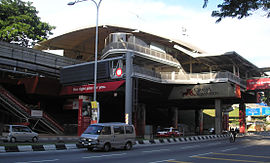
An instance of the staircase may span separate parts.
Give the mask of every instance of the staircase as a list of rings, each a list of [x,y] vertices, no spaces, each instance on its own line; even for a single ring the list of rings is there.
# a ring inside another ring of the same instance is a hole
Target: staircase
[[[21,117],[25,119],[32,119],[31,114],[31,109],[30,109],[22,102],[18,99],[11,93],[5,89],[0,85],[0,105],[1,105],[6,109],[10,111],[11,113],[17,116]],[[37,123],[41,123],[41,125],[43,125],[51,131],[56,134],[63,134],[64,130],[54,119],[44,112],[41,118],[39,119],[37,119]]]

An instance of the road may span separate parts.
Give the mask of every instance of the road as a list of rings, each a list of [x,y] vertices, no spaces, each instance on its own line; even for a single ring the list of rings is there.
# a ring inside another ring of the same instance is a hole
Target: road
[[[56,151],[29,152],[7,153],[0,153],[0,163],[57,163],[80,162],[117,163],[187,163],[207,163],[212,162],[216,163],[235,162],[251,162],[255,163],[264,162],[270,162],[270,137],[254,136],[247,136],[242,138],[238,138],[235,143],[230,143],[228,139],[220,140],[215,140],[200,142],[169,144],[135,146],[132,150],[128,151],[124,150],[115,150],[108,152],[97,151],[89,152],[84,149]]]

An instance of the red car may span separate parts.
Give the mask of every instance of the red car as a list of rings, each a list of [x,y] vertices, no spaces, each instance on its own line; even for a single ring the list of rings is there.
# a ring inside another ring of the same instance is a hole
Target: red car
[[[165,128],[162,130],[157,132],[156,136],[159,137],[178,137],[182,135],[177,129],[173,128]]]

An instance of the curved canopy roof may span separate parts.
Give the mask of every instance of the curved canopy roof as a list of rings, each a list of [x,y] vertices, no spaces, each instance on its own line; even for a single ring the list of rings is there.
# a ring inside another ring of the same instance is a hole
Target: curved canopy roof
[[[204,51],[190,44],[183,42],[179,40],[174,40],[155,35],[141,31],[136,29],[116,26],[106,25],[102,25],[98,27],[99,35],[98,54],[101,54],[105,44],[105,39],[110,33],[123,32],[128,33],[132,33],[136,37],[141,38],[148,43],[153,42],[158,43],[165,46],[173,48],[178,50],[180,52],[174,57],[178,58],[181,64],[187,72],[191,63],[194,65],[193,72],[201,72],[209,70],[210,67],[216,70],[228,70],[232,71],[232,65],[237,66],[242,74],[245,74],[242,72],[248,72],[252,76],[260,76],[260,72],[258,71],[258,67],[254,65],[244,58],[235,52],[229,52],[224,54],[218,55],[205,55]],[[57,50],[59,49],[67,51],[78,52],[83,55],[88,56],[90,52],[90,60],[87,56],[87,61],[91,60],[94,56],[95,40],[95,33],[96,27],[85,28],[76,30],[56,37],[42,42],[35,46],[34,49],[45,50]]]

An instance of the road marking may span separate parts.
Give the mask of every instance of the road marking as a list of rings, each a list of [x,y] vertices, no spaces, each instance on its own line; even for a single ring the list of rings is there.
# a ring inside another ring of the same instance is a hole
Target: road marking
[[[163,162],[174,161],[176,159],[170,159],[168,160],[163,160],[151,162],[148,163],[159,163]]]
[[[105,155],[91,156],[81,157],[85,159],[94,158],[107,157],[116,156],[120,156],[128,154],[126,153],[121,153],[119,154],[115,154]]]
[[[18,163],[35,163],[48,162],[52,162],[60,160],[58,159],[53,159],[51,160],[41,160],[33,161],[19,162],[15,162]]]
[[[235,150],[239,149],[236,147],[235,148],[231,148],[223,150],[220,150],[223,152]]]
[[[161,149],[157,150],[153,150],[147,151],[141,151],[145,153],[159,152],[166,151],[170,151],[170,149]]]
[[[222,158],[208,157],[195,156],[192,158],[200,158],[205,159],[220,160],[229,161],[242,162],[246,162],[261,163],[266,163],[264,162],[258,161],[244,160],[230,159]]]
[[[207,152],[209,153],[204,153],[190,156],[189,157],[201,156],[206,155],[212,154],[214,152]]]
[[[238,156],[249,157],[262,158],[270,158],[270,156],[263,156],[251,155],[239,154],[235,154],[221,153],[213,153],[211,154],[219,155],[223,155],[234,156]]]
[[[181,147],[181,149],[189,149],[199,147],[199,145],[195,145],[191,146]]]

